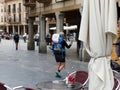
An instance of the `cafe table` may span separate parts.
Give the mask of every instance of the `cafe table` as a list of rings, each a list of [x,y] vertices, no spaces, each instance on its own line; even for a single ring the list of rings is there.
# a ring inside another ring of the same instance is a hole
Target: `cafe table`
[[[75,83],[74,86],[68,85],[63,81],[56,80],[54,81],[48,81],[37,83],[36,86],[39,90],[80,90],[81,84],[79,83]]]

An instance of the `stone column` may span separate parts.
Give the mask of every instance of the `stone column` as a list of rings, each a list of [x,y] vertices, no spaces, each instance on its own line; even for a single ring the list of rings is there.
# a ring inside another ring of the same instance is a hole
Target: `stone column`
[[[62,31],[63,31],[63,27],[64,19],[64,14],[59,12],[57,12],[55,13],[56,17],[56,32],[58,33]]]
[[[28,36],[28,40],[27,49],[30,50],[35,50],[34,35],[34,30],[32,29],[34,29],[33,25],[35,18],[33,17],[29,17],[28,22],[28,30],[29,28],[28,33],[29,33]]]
[[[39,32],[40,36],[39,49],[39,53],[47,53],[47,47],[45,39],[45,29],[46,31],[45,26],[45,17],[41,15],[39,17]]]

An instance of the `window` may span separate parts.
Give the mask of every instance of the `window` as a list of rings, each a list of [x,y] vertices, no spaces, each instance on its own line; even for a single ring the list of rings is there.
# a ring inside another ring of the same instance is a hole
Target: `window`
[[[14,14],[14,18],[13,19],[15,23],[16,21],[16,14]]]
[[[4,6],[4,12],[6,12],[6,8]]]
[[[1,16],[1,22],[3,22],[3,16]]]
[[[11,13],[11,7],[12,6],[8,5],[8,12]]]
[[[3,9],[1,9],[1,12],[3,12]]]
[[[17,12],[16,11],[16,6],[17,5],[13,4],[13,13]]]
[[[6,22],[6,17],[4,17],[4,22]]]
[[[21,3],[19,3],[19,12],[21,12]]]
[[[19,22],[21,22],[21,14],[19,14]]]

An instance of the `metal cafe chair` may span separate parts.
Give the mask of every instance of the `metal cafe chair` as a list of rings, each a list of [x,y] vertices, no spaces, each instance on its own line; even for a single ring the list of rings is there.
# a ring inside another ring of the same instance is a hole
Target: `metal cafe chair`
[[[84,90],[86,87],[87,89],[88,90],[88,86],[87,88],[86,86],[88,82],[88,72],[84,71],[75,71],[73,72],[72,73],[68,75],[68,76],[67,78],[66,76],[66,81],[68,81],[67,79],[69,79],[69,75],[70,76],[73,75],[72,78],[74,75],[74,82],[76,82],[82,84],[78,87],[73,90]],[[114,76],[114,85],[113,90],[120,90],[120,82],[117,77],[118,76],[119,78],[120,76],[119,77],[120,74],[120,73],[115,71],[116,70],[113,70]],[[68,84],[69,82],[66,83]]]
[[[13,86],[13,90],[37,90],[30,87],[18,86],[14,87]]]
[[[88,72],[85,71],[75,71],[68,75],[66,78],[66,84],[70,85],[69,84],[72,81],[72,84],[75,85],[74,87],[74,90],[84,90],[85,88],[87,88],[86,84],[87,84],[88,81]],[[78,84],[78,86],[76,86]],[[72,79],[74,79],[72,80]],[[76,83],[78,83],[76,84]],[[70,82],[69,81],[70,81]],[[76,85],[75,84],[76,84]]]
[[[114,79],[114,85],[113,90],[120,90],[120,81],[117,79],[120,78],[120,72],[119,72],[116,70],[111,70],[113,71]]]
[[[14,90],[12,88],[1,82],[0,83],[0,90]]]
[[[120,78],[120,72],[116,71],[117,70],[112,70],[113,72],[114,77],[119,78]]]
[[[120,82],[115,76],[114,78],[114,85],[113,90],[120,90]]]
[[[5,84],[0,82],[0,90],[22,90],[20,89],[25,90],[37,90],[29,87],[19,86],[17,86],[12,88]]]

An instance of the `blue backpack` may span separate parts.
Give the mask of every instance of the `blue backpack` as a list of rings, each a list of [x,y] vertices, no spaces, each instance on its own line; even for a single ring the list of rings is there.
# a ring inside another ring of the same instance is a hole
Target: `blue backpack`
[[[52,43],[53,49],[52,49],[54,54],[58,54],[64,52],[65,51],[62,45],[63,39],[62,35],[59,34],[58,39],[56,42],[52,37]],[[56,36],[55,39],[57,38]],[[53,37],[54,37],[54,36],[53,35]]]

